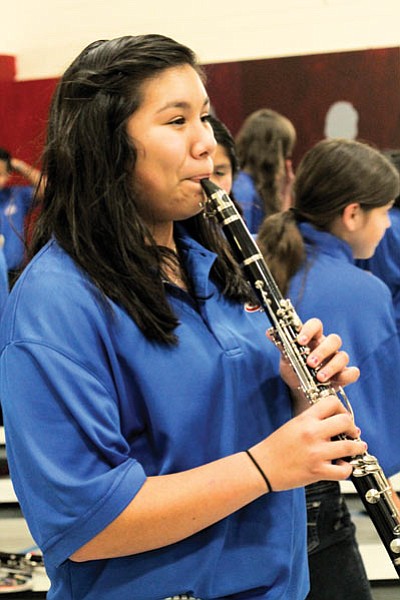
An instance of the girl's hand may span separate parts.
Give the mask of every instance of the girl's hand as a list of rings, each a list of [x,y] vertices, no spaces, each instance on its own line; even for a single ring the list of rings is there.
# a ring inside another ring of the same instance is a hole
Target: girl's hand
[[[351,465],[344,458],[364,453],[367,447],[365,443],[356,439],[333,440],[336,436],[343,434],[352,438],[359,438],[360,431],[355,425],[351,416],[336,396],[330,396],[311,406],[282,426],[260,443],[251,448],[252,454],[270,481],[273,491],[280,491],[302,486],[321,480],[340,480],[348,478],[352,471]]]
[[[335,387],[344,386],[354,382],[358,379],[360,373],[358,367],[348,367],[349,357],[345,351],[340,350],[341,344],[341,338],[334,333],[324,337],[322,324],[319,319],[313,318],[304,323],[297,337],[298,343],[311,349],[306,361],[308,365],[317,371],[317,380],[322,383],[330,382]],[[291,366],[286,359],[282,355],[281,364],[281,375],[288,386],[294,390],[298,388],[299,382]]]

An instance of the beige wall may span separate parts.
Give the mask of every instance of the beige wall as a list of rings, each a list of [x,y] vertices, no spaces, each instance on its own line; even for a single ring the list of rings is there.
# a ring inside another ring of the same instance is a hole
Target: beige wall
[[[94,40],[122,35],[154,32],[169,35],[194,48],[202,62],[221,62],[242,59],[271,57],[400,45],[400,0],[139,0],[36,0],[20,0],[13,2],[4,2],[1,10],[2,32],[0,39],[0,54],[11,54],[17,56],[18,79],[32,79],[58,76],[85,45]]]

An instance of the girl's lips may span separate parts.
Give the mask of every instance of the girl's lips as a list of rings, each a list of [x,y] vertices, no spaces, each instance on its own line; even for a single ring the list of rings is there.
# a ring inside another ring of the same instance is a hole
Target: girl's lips
[[[197,175],[193,176],[188,178],[188,179],[197,183],[198,183],[203,179],[208,179],[211,175],[211,173],[203,173],[205,174]]]

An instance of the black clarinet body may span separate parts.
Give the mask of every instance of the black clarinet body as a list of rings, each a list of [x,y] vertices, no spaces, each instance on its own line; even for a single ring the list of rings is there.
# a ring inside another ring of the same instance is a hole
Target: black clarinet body
[[[235,258],[241,266],[261,306],[268,315],[272,324],[270,331],[273,341],[281,350],[293,368],[299,380],[301,389],[312,405],[330,394],[338,396],[352,414],[351,405],[343,389],[336,390],[331,385],[318,382],[315,371],[306,364],[308,349],[298,344],[296,340],[301,322],[289,299],[283,297],[256,243],[232,201],[226,193],[206,178],[200,182],[206,194],[205,215],[216,218],[223,230]],[[399,577],[400,577],[400,514],[394,502],[392,489],[376,457],[366,453],[351,457],[349,461],[353,468],[351,479],[358,494],[386,550]]]

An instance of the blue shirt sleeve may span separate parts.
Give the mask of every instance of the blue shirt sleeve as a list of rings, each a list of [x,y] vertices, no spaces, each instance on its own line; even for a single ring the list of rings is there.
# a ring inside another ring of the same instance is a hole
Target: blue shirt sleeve
[[[21,498],[23,511],[31,527],[33,537],[52,562],[58,564],[98,533],[126,507],[145,481],[144,469],[129,454],[128,444],[121,434],[118,408],[112,393],[96,376],[74,360],[45,344],[21,342],[8,346],[4,353],[0,376],[4,383],[3,392],[7,394],[8,382],[12,382],[14,420],[6,423],[7,449],[16,492]],[[19,468],[14,472],[12,468],[17,456]],[[24,436],[19,435],[19,427],[24,431]],[[29,388],[29,403],[26,395]],[[33,453],[36,461],[30,460]]]

